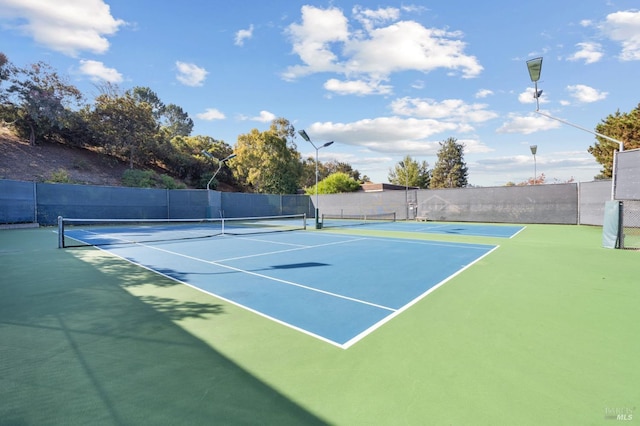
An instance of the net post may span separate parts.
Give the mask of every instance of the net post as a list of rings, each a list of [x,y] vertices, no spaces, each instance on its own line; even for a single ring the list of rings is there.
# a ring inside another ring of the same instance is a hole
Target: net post
[[[306,230],[307,228],[306,224],[307,222],[307,217],[305,212],[303,215],[303,230]]]
[[[57,220],[58,224],[58,248],[64,248],[64,223],[63,218],[62,216],[58,216]]]

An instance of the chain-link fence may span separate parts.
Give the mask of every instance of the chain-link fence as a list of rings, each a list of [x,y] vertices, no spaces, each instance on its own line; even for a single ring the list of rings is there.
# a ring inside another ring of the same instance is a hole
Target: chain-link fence
[[[633,200],[622,201],[623,206],[622,221],[622,229],[621,236],[622,234],[621,248],[628,249],[640,249],[640,201]]]

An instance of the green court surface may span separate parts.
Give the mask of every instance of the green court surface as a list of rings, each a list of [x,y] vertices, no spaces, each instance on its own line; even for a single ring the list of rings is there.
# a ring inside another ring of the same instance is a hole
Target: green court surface
[[[529,225],[512,239],[373,231],[365,228],[339,231],[356,235],[494,244],[500,247],[348,349],[342,349],[90,247],[57,250],[57,237],[51,228],[0,230],[0,425],[308,425],[604,425],[640,423],[640,273],[640,252],[601,248],[602,228],[555,225]]]

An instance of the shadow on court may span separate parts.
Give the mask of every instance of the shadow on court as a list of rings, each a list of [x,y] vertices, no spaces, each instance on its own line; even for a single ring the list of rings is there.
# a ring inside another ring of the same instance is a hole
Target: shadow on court
[[[3,272],[0,299],[0,424],[23,425],[48,424],[152,425],[187,424],[191,425],[232,424],[321,424],[325,423],[172,322],[188,318],[214,317],[225,313],[224,305],[180,301],[166,297],[135,297],[122,286],[142,286],[160,282],[152,273],[116,260],[101,264],[99,269],[68,251],[46,247],[51,243],[42,232],[3,231],[3,244],[12,244],[12,250],[0,252],[0,268]]]

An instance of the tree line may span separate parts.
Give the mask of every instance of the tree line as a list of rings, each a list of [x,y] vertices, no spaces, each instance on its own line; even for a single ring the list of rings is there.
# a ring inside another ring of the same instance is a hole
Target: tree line
[[[137,87],[127,90],[106,83],[97,87],[99,93],[88,105],[83,94],[43,61],[23,67],[16,66],[0,51],[0,120],[12,124],[15,130],[33,145],[43,142],[57,142],[84,148],[90,147],[106,154],[128,162],[130,169],[150,169],[160,170],[197,188],[205,188],[213,168],[219,166],[218,160],[234,154],[227,167],[222,167],[212,187],[216,187],[218,181],[227,183],[247,192],[268,193],[295,193],[302,187],[309,193],[315,193],[316,166],[314,157],[303,159],[295,143],[295,128],[286,118],[276,118],[266,131],[253,130],[239,136],[234,146],[209,136],[191,135],[195,123],[179,105],[164,103],[150,87]],[[466,187],[468,171],[463,155],[464,146],[453,137],[441,142],[435,167],[429,171],[427,162],[419,162],[407,156],[390,170],[388,177],[391,183],[422,188],[443,188]],[[348,163],[333,161],[317,164],[320,193],[345,192],[359,189],[360,184],[370,180]],[[627,114],[618,112],[607,117],[595,130],[624,139],[626,150],[640,146],[640,113],[638,108]],[[588,149],[603,166],[602,177],[610,177],[613,146],[603,138]]]

